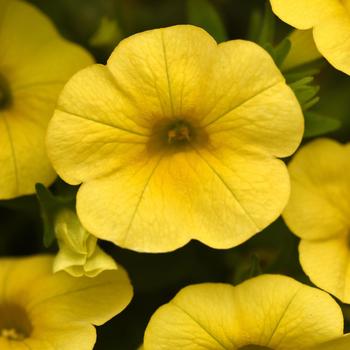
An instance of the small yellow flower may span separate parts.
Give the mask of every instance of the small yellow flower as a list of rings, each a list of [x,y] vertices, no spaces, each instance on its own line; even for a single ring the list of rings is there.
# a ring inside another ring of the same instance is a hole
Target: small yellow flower
[[[289,166],[291,177],[291,198],[283,214],[284,219],[291,230],[301,238],[299,253],[301,265],[314,284],[331,293],[344,302],[350,303],[350,171],[350,144],[342,145],[335,141],[327,139],[320,139],[310,143],[302,148],[293,159]]]
[[[47,185],[53,182],[56,176],[47,157],[45,146],[45,136],[47,124],[52,115],[58,95],[64,84],[73,73],[93,62],[89,54],[79,47],[61,38],[49,19],[29,4],[21,1],[13,0],[0,0],[0,150],[0,199],[7,199],[35,192],[35,183],[40,182]]]
[[[312,29],[315,42],[318,49],[323,56],[336,68],[350,75],[350,43],[349,39],[350,25],[350,0],[270,0],[274,13],[284,21],[295,28],[302,29]]]
[[[173,250],[185,244],[191,239],[197,239],[212,247],[227,248],[240,244],[268,225],[280,215],[288,199],[290,187],[288,174],[284,163],[276,158],[291,155],[300,142],[303,131],[303,120],[300,106],[272,59],[262,48],[251,42],[239,40],[231,41],[218,45],[208,33],[194,26],[181,25],[137,34],[121,42],[109,58],[107,65],[94,65],[79,72],[65,86],[49,128],[47,137],[49,156],[61,177],[70,184],[83,183],[77,195],[77,209],[79,218],[88,231],[100,238],[112,241],[117,245],[138,251],[161,252]]]
[[[92,325],[101,325],[122,311],[128,304],[132,297],[132,288],[126,273],[121,267],[115,271],[106,271],[94,278],[73,278],[63,271],[52,275],[52,256],[41,256],[13,259],[7,258],[0,258],[0,350],[24,349],[39,350],[49,349],[72,350],[92,350],[96,339],[96,331]]]
[[[79,277],[83,276],[94,277],[106,270],[113,270],[118,268],[114,260],[97,245],[97,238],[86,231],[82,226],[76,214],[72,210],[66,209],[58,212],[55,222],[55,232],[59,247],[59,251],[54,260],[53,267],[53,272],[64,271],[75,277]]]
[[[302,284],[288,277],[280,275],[261,275],[234,287],[228,284],[208,283],[189,286],[183,289],[167,304],[159,308],[152,317],[146,329],[144,339],[144,350],[171,350],[175,349],[198,350],[210,349],[215,350],[256,350],[260,349],[283,350],[335,350],[348,349],[333,346],[341,342],[346,345],[350,346],[350,338],[343,336],[343,316],[340,308],[334,300],[325,292]]]

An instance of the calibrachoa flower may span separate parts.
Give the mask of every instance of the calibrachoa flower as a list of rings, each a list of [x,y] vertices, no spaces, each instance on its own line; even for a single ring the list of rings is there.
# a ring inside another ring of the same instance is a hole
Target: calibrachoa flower
[[[184,245],[191,239],[197,239],[212,247],[227,248],[240,244],[268,225],[280,215],[289,197],[289,177],[284,163],[275,158],[291,155],[300,142],[303,131],[303,118],[298,102],[271,58],[262,48],[251,42],[236,40],[218,45],[210,35],[200,28],[187,25],[181,25],[137,34],[121,42],[109,58],[107,65],[94,65],[77,73],[65,87],[48,130],[48,151],[55,168],[63,179],[71,184],[83,183],[77,195],[77,209],[79,218],[88,231],[101,238],[112,241],[118,245],[139,251],[158,252],[169,251]]]
[[[63,270],[75,277],[79,277],[83,276],[94,277],[106,270],[118,269],[115,261],[98,246],[96,237],[87,232],[82,226],[75,212],[69,209],[65,209],[60,211],[57,215],[55,222],[55,231],[57,240],[59,247],[59,251],[54,260],[53,267],[53,271],[56,272]]]
[[[21,1],[13,0],[0,0],[0,148],[0,199],[7,199],[35,192],[35,183],[39,182],[48,185],[55,179],[55,173],[51,166],[46,153],[45,144],[45,136],[47,124],[52,115],[58,94],[69,77],[78,70],[93,62],[89,54],[79,47],[61,38],[47,17],[42,14],[31,5]]]
[[[183,289],[168,303],[159,308],[152,317],[145,332],[144,341],[144,350],[168,350],[176,349],[199,350],[209,349],[254,350],[262,349],[285,350],[301,350],[312,349],[316,350],[347,349],[334,346],[341,344],[350,346],[350,338],[343,336],[343,316],[340,308],[334,300],[326,293],[315,288],[304,285],[288,277],[280,275],[263,275],[248,280],[235,287],[229,284],[209,283],[188,286]]]
[[[302,29],[313,29],[313,34],[316,45],[321,54],[336,68],[350,75],[350,43],[348,39],[350,30],[350,0],[270,0],[274,13],[284,21],[295,28]]]
[[[349,242],[350,222],[350,144],[343,145],[329,139],[319,139],[308,144],[301,149],[292,160],[289,166],[291,177],[291,198],[283,216],[290,229],[302,239],[299,248],[299,256],[302,267],[313,283],[331,293],[344,302],[350,303],[350,246]]]
[[[69,276],[66,272],[52,273],[53,257],[41,255],[27,258],[0,259],[0,350],[22,349],[41,350],[51,349],[70,350],[76,349],[83,350],[92,350],[96,339],[96,332],[93,325],[101,325],[122,311],[128,304],[132,297],[132,288],[126,273],[121,267],[113,271],[106,271],[94,278],[83,277],[77,278]]]

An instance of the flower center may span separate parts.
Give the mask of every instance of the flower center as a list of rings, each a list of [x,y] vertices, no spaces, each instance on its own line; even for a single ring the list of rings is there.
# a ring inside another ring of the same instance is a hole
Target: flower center
[[[32,325],[25,310],[21,307],[17,305],[13,304],[0,304],[0,336],[9,340],[20,341],[24,339],[29,337],[32,331]]]
[[[0,74],[0,110],[7,108],[11,103],[12,98],[11,94],[10,87],[7,80]]]
[[[167,132],[167,137],[169,145],[170,144],[177,144],[186,143],[190,141],[191,139],[191,130],[189,124],[183,121],[178,121],[171,125]]]
[[[264,346],[249,344],[251,345],[242,346],[244,347],[239,348],[239,350],[273,350],[272,348]]]

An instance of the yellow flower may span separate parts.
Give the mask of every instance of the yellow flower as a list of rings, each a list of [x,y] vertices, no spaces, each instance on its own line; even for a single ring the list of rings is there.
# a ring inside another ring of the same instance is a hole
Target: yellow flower
[[[97,238],[86,231],[82,226],[76,214],[72,210],[66,209],[59,212],[55,220],[55,232],[59,247],[59,251],[54,260],[53,267],[53,272],[64,271],[75,277],[79,277],[83,276],[94,277],[106,270],[113,270],[118,268],[114,260],[97,245]]]
[[[7,199],[35,192],[35,183],[40,182],[47,185],[53,182],[56,176],[47,157],[45,146],[45,135],[48,122],[52,115],[58,95],[64,84],[73,73],[93,62],[89,54],[79,47],[61,38],[47,17],[42,14],[31,5],[21,1],[13,0],[0,0],[0,148],[0,199]]]
[[[274,13],[284,21],[295,28],[302,29],[313,29],[313,36],[317,47],[321,54],[336,68],[350,75],[350,43],[348,39],[350,30],[350,0],[270,0]]]
[[[282,66],[282,70],[287,70],[292,69],[299,66],[310,63],[321,58],[322,57],[315,45],[313,38],[312,31],[310,30],[294,30],[288,37],[291,43],[291,48],[286,58],[283,62]]]
[[[289,166],[291,177],[291,198],[283,216],[290,229],[302,239],[299,248],[299,254],[301,265],[314,284],[331,293],[344,302],[350,303],[350,186],[350,144],[342,145],[335,141],[327,139],[320,139],[310,143],[302,148],[293,159]]]
[[[13,259],[7,258],[0,259],[0,350],[26,349],[37,350],[55,349],[66,350],[92,350],[96,339],[96,331],[92,325],[101,325],[122,311],[128,304],[132,297],[132,288],[125,271],[121,268],[115,271],[107,271],[94,278],[74,278],[63,272],[52,274],[52,257],[43,255],[34,257]]]
[[[79,72],[65,86],[49,128],[47,137],[49,156],[61,177],[70,184],[83,183],[77,195],[77,209],[79,218],[88,231],[100,238],[112,241],[117,245],[138,251],[161,252],[173,250],[185,244],[191,239],[197,239],[212,247],[227,248],[240,244],[268,225],[280,215],[288,199],[290,187],[288,174],[284,163],[276,158],[291,155],[300,142],[303,131],[303,118],[298,102],[271,58],[263,49],[253,43],[240,40],[231,41],[218,45],[208,33],[194,26],[181,25],[137,34],[121,42],[109,58],[107,65],[94,65]]]
[[[144,339],[144,350],[171,350],[175,349],[198,350],[210,349],[215,350],[256,350],[260,349],[287,350],[304,350],[309,349],[320,350],[343,349],[339,347],[331,347],[342,342],[350,346],[350,338],[343,336],[343,316],[340,308],[334,300],[325,292],[302,284],[288,277],[280,275],[261,275],[234,287],[228,284],[208,283],[189,286],[183,289],[168,303],[159,308],[152,317],[146,329]]]

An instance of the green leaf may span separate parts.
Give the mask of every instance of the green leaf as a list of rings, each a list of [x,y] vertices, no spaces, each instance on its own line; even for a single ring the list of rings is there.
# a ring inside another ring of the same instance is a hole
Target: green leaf
[[[317,95],[319,90],[319,86],[314,84],[314,76],[307,76],[289,84],[289,85],[293,90],[304,112],[306,111],[318,103],[319,99]]]
[[[274,57],[273,57],[276,64],[276,65],[280,67],[286,58],[291,48],[291,43],[289,39],[287,38],[285,38],[275,47],[274,52]]]
[[[209,0],[187,0],[187,12],[188,22],[193,25],[201,27],[209,33],[219,42],[226,41],[228,36],[221,18],[219,14],[215,8]]]
[[[244,262],[241,258],[241,262],[237,267],[235,273],[235,275],[233,280],[233,284],[238,284],[246,280],[259,275],[262,274],[262,271],[259,257],[255,254],[253,253],[248,260]]]
[[[337,119],[332,118],[321,115],[315,112],[306,112],[304,116],[305,116],[305,128],[304,137],[308,138],[309,137],[313,137],[323,135],[336,130],[341,127],[341,121]]]
[[[53,243],[55,239],[54,225],[54,221],[57,213],[64,208],[71,207],[75,208],[75,198],[69,197],[61,197],[55,196],[42,184],[38,183],[36,186],[36,191],[38,200],[40,207],[40,212],[44,227],[44,233],[43,242],[45,247],[49,247]]]
[[[266,2],[264,14],[260,28],[260,33],[257,40],[257,43],[264,47],[265,47],[266,44],[273,44],[275,35],[275,17],[272,11],[272,9],[269,2]]]

